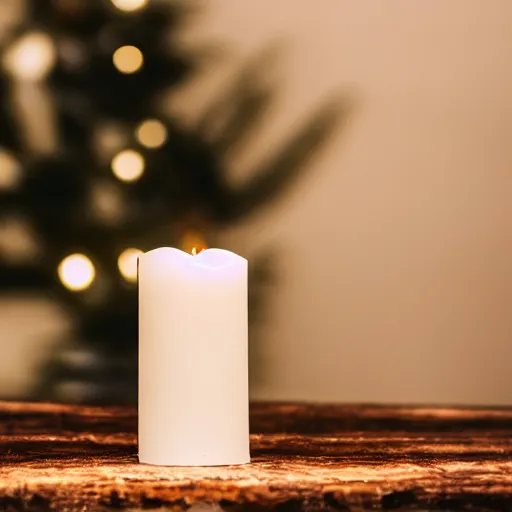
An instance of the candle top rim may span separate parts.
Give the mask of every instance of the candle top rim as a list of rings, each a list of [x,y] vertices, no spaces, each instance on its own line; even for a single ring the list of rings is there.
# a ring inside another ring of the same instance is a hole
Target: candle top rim
[[[177,248],[169,247],[159,247],[146,252],[139,257],[142,259],[153,258],[157,258],[164,255],[171,255],[174,259],[179,258],[188,263],[197,266],[212,268],[220,268],[233,265],[237,261],[247,263],[247,260],[241,256],[228,250],[217,248],[209,248],[202,251],[195,255],[190,254]]]

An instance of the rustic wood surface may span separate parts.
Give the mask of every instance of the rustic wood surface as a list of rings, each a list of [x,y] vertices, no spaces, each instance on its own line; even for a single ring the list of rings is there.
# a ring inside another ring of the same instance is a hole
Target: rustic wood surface
[[[106,408],[0,402],[0,510],[23,510],[90,511],[154,509],[158,510],[207,509],[206,503],[213,510],[359,510],[512,510],[512,409],[484,409],[258,404],[251,407],[252,463],[246,466],[209,468],[178,468],[141,465],[137,463],[136,410],[128,408]]]

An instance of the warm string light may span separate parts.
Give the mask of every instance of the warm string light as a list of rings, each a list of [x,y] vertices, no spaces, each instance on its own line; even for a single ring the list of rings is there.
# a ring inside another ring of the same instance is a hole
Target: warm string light
[[[84,14],[84,11],[89,7],[87,2],[82,1],[84,0],[53,0],[58,10],[62,12],[65,16],[74,17],[78,17]]]
[[[147,5],[147,0],[111,0],[113,5],[120,10],[127,12],[132,12],[141,9]]]
[[[164,124],[160,121],[156,119],[148,119],[143,122],[137,127],[136,134],[137,139],[141,145],[152,149],[160,147],[164,144],[167,138],[167,130]]]
[[[128,45],[118,48],[113,55],[113,62],[118,71],[125,74],[131,74],[140,70],[143,64],[144,60],[142,52],[137,47]]]
[[[83,254],[76,253],[68,256],[61,261],[58,268],[58,275],[63,285],[67,288],[73,291],[82,291],[90,287],[95,278],[96,273],[95,268],[91,260]]]
[[[121,193],[119,185],[102,180],[102,181],[91,183],[90,198],[91,211],[97,219],[109,224],[114,224],[122,220],[126,212],[126,205],[122,194]]]
[[[41,248],[29,224],[21,217],[12,216],[8,216],[1,219],[0,224],[0,258],[15,264],[19,264],[22,262],[35,261],[40,255]]]
[[[21,180],[21,167],[19,163],[9,151],[0,148],[0,190],[7,190],[14,189],[18,185]]]
[[[126,182],[133,182],[138,180],[142,175],[145,168],[145,164],[143,156],[139,152],[128,149],[120,152],[114,157],[111,163],[112,173],[120,180]]]
[[[3,64],[6,70],[13,78],[26,81],[39,81],[45,78],[55,64],[56,60],[56,51],[54,43],[50,36],[41,32],[33,32],[23,36],[12,44],[5,53],[3,59]]]
[[[99,123],[99,125],[94,131],[94,148],[100,158],[110,160],[115,154],[127,146],[129,133],[122,124],[110,121]]]
[[[134,248],[130,248],[125,250],[119,255],[117,263],[118,264],[118,268],[123,278],[129,282],[135,282],[137,279],[137,268],[138,258],[144,253],[139,249]]]
[[[72,71],[77,71],[85,67],[87,60],[87,52],[85,46],[76,39],[67,37],[65,38],[60,38],[58,42],[58,52],[60,61],[67,70]]]

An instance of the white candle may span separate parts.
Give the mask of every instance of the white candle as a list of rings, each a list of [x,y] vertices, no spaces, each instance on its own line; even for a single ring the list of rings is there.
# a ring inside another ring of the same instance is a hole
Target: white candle
[[[144,254],[139,258],[139,462],[160,465],[197,466],[243,464],[249,462],[248,381],[247,260],[231,252],[218,249],[210,249],[193,256],[174,248],[159,248]]]

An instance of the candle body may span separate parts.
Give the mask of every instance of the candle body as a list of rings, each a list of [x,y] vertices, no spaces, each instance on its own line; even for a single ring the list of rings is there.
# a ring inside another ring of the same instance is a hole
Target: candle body
[[[158,465],[197,466],[241,464],[249,462],[248,381],[247,260],[227,251],[211,249],[192,256],[176,249],[161,248],[142,255],[139,260],[139,461]]]

